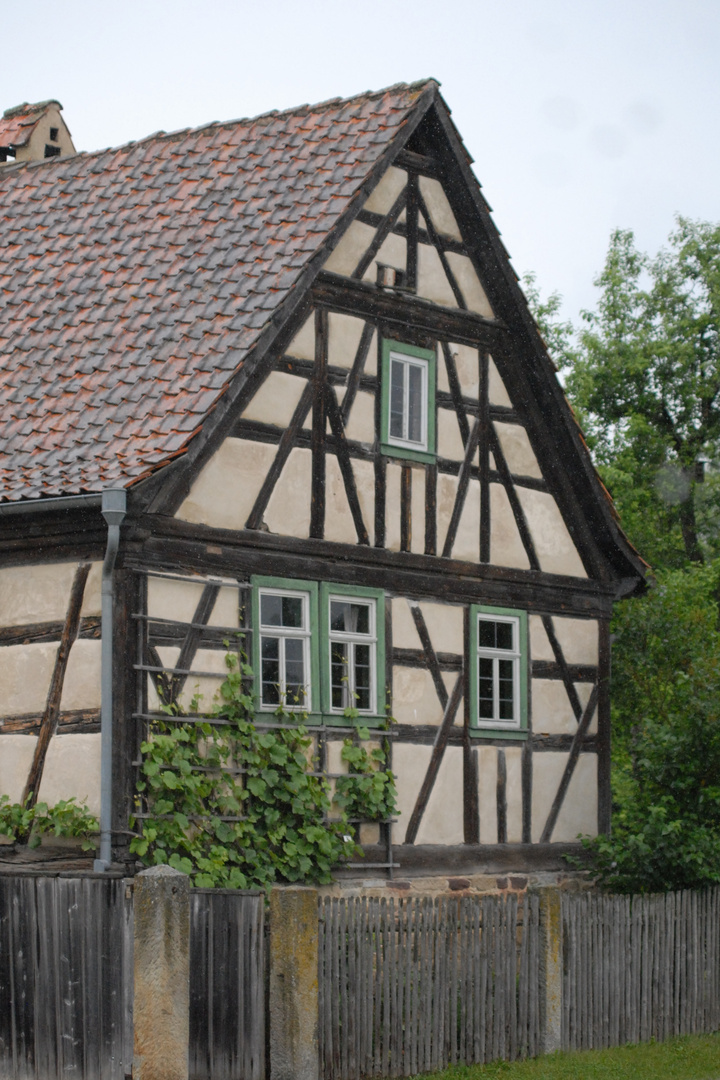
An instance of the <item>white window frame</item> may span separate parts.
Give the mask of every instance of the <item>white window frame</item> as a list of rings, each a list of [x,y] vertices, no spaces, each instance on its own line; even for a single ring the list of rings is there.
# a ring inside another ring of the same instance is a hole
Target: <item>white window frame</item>
[[[347,708],[356,708],[360,715],[377,715],[377,601],[371,597],[341,593],[330,593],[327,598],[327,616],[328,638],[327,644],[329,707],[330,712],[335,715],[343,715]],[[355,603],[368,606],[370,610],[370,634],[354,632],[332,631],[331,626],[331,605],[333,601],[344,603]],[[353,659],[348,666],[348,703],[340,707],[332,707],[332,645],[334,641],[350,645]],[[358,708],[355,697],[354,672],[354,648],[356,644],[368,645],[370,649],[370,707],[365,709]]]
[[[311,664],[312,632],[310,604],[310,594],[304,591],[262,586],[258,588],[258,629],[259,643],[258,654],[259,662],[260,708],[264,710],[274,710],[282,708],[289,712],[311,712],[313,703],[312,668]],[[298,598],[302,600],[303,628],[297,628],[263,625],[262,620],[262,597],[268,595]],[[305,686],[305,701],[301,703],[287,702],[287,685],[285,675],[285,641],[290,638],[303,640],[303,659],[307,682]],[[263,700],[264,681],[262,675],[262,644],[264,638],[279,638],[280,704]]]
[[[429,397],[428,393],[429,373],[429,363],[427,359],[402,352],[391,350],[389,354],[388,372],[390,384],[388,390],[387,442],[390,445],[412,450],[428,452],[428,419]],[[409,378],[408,371],[411,366],[419,367],[422,373],[421,390],[421,419],[422,441],[414,441],[407,438],[400,438],[391,434],[392,404],[392,366],[394,362],[402,363],[404,372],[403,379],[403,431],[407,433],[409,425]]]
[[[478,643],[474,662],[476,667],[475,676],[477,688],[477,714],[475,722],[479,728],[520,730],[522,725],[522,709],[520,675],[522,657],[520,635],[520,620],[519,616],[480,612],[476,614],[477,624],[477,639]],[[512,625],[513,645],[512,650],[483,647],[479,644],[479,626],[481,622],[505,623]],[[499,718],[499,663],[500,659],[512,661],[513,667],[513,692],[514,718],[510,720]],[[480,683],[479,662],[481,658],[491,659],[493,663],[493,718],[480,717]]]

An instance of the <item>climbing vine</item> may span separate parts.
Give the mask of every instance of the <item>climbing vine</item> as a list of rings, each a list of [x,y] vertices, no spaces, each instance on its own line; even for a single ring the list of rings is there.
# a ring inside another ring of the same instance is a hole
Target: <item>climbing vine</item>
[[[167,863],[188,874],[197,887],[266,888],[276,881],[331,881],[332,867],[361,851],[355,842],[355,821],[382,820],[395,811],[395,783],[380,746],[369,751],[357,743],[368,737],[367,730],[356,726],[355,739],[345,739],[341,756],[351,770],[338,781],[334,799],[328,781],[318,774],[311,752],[312,738],[296,714],[277,713],[277,727],[259,730],[254,724],[254,702],[245,685],[253,672],[231,652],[226,658],[228,671],[211,714],[182,717],[174,704],[163,707],[167,719],[155,722],[151,736],[141,745],[142,761],[135,826],[138,830],[129,847],[144,865]],[[192,705],[196,711],[201,703],[196,698]]]

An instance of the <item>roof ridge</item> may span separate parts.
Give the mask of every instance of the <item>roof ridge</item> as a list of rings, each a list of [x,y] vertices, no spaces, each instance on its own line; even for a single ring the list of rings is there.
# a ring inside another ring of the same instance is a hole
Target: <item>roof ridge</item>
[[[43,101],[35,103],[24,102],[16,106],[6,109],[3,113],[3,119],[9,119],[18,116],[42,111],[51,105],[56,105],[62,110],[64,106],[56,99],[48,99]]]
[[[327,99],[318,103],[306,103],[283,110],[272,110],[249,117],[240,117],[223,121],[211,121],[198,126],[179,129],[171,132],[160,130],[143,137],[114,146],[105,147],[90,151],[80,151],[70,157],[43,159],[35,161],[24,161],[8,163],[0,170],[0,176],[16,172],[19,168],[43,166],[60,163],[66,164],[77,159],[85,160],[107,154],[116,153],[154,141],[169,140],[177,140],[195,133],[243,124],[252,124],[267,118],[277,119],[292,115],[300,115],[342,104],[349,104],[359,99],[376,100],[391,92],[412,91],[422,88],[440,87],[440,81],[432,77],[408,83],[399,82],[375,91],[367,90],[345,98],[339,97]]]

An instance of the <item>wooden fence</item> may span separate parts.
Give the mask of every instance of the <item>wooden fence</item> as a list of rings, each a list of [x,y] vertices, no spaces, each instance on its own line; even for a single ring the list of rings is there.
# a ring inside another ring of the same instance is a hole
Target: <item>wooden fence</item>
[[[264,894],[245,894],[228,890],[193,890],[191,895],[190,974],[190,1027],[189,1072],[190,1080],[263,1080],[265,1073],[265,901]]]
[[[694,1033],[711,1032],[720,1029],[720,888],[700,892],[682,892],[650,897],[605,896],[593,894],[562,896],[562,910],[565,966],[563,992],[563,1046],[568,1049],[600,1048]]]
[[[404,1076],[437,1069],[456,1062],[479,1062],[532,1055],[539,1051],[539,905],[536,895],[519,900],[514,895],[503,901],[494,897],[429,900],[325,899],[320,906],[319,961],[319,989],[320,1074],[329,1080],[349,1080],[369,1076]]]
[[[122,1080],[132,1069],[132,894],[122,880],[0,876],[0,1076],[8,1080]]]

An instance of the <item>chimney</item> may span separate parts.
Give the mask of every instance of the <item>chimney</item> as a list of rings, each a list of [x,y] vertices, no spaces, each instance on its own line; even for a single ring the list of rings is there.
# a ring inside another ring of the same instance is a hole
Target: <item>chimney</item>
[[[76,153],[69,131],[61,115],[62,106],[56,99],[33,104],[25,103],[6,110],[0,120],[0,166],[10,161],[33,161],[56,157],[67,157]]]

